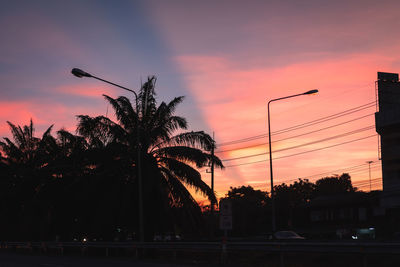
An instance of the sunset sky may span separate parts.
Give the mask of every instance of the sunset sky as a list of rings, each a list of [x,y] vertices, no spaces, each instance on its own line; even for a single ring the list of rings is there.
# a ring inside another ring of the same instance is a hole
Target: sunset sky
[[[231,186],[250,185],[257,189],[269,190],[269,169],[267,153],[267,102],[272,99],[319,88],[320,94],[296,97],[271,104],[271,125],[273,133],[297,125],[309,126],[294,128],[272,135],[274,151],[274,175],[276,183],[288,182],[300,177],[312,180],[334,174],[349,172],[355,185],[364,190],[369,190],[367,161],[371,161],[372,188],[381,188],[381,170],[378,158],[378,140],[374,127],[376,71],[400,73],[400,1],[339,0],[241,1],[204,0],[96,1],[37,1],[1,0],[0,5],[0,137],[10,136],[6,120],[25,126],[32,117],[38,136],[53,123],[56,131],[62,127],[74,132],[76,123],[75,116],[80,114],[103,115],[111,111],[101,95],[105,93],[111,96],[128,95],[119,89],[91,79],[79,79],[69,74],[72,68],[77,67],[103,78],[136,90],[148,75],[157,75],[158,102],[171,100],[175,96],[187,96],[176,113],[187,118],[192,131],[202,130],[215,135],[218,156],[225,161],[226,169],[215,171],[215,187],[219,197],[224,196]],[[210,175],[203,169],[202,174],[205,181],[210,184]],[[315,120],[312,125],[304,124]]]

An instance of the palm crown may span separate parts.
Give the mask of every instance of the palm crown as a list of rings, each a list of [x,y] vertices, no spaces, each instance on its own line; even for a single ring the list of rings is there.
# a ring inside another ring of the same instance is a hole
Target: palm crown
[[[118,146],[120,150],[127,152],[117,157],[123,157],[130,161],[132,166],[136,166],[137,160],[135,152],[139,151],[143,172],[144,201],[146,205],[146,218],[161,219],[165,214],[161,211],[171,207],[183,207],[187,210],[197,213],[200,211],[198,204],[189,192],[187,187],[191,187],[208,198],[212,204],[216,203],[215,195],[207,184],[201,179],[201,175],[197,169],[206,166],[212,161],[217,166],[223,168],[221,160],[209,153],[214,145],[213,139],[207,134],[202,131],[183,132],[187,127],[187,121],[182,117],[174,115],[177,105],[183,101],[184,97],[177,97],[168,103],[162,102],[158,107],[155,96],[155,77],[149,77],[140,90],[134,106],[128,98],[122,96],[115,99],[104,94],[104,98],[113,106],[117,123],[104,116],[92,117],[84,115],[77,116],[79,121],[77,131],[92,143],[101,146]],[[132,179],[136,177],[132,172]]]

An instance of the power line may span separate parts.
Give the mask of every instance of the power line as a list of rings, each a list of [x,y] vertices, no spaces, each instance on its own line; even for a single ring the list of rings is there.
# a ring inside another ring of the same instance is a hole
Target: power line
[[[320,123],[335,119],[341,117],[372,107],[375,107],[376,103],[376,101],[375,101],[353,108],[337,113],[323,117],[307,122],[296,125],[272,132],[271,135],[275,135],[307,127]],[[245,138],[230,141],[218,144],[218,146],[224,146],[239,143],[251,141],[269,136],[266,134],[262,134]]]
[[[316,174],[306,176],[303,178],[319,176],[324,175],[328,175],[337,172],[347,171],[357,169],[361,168],[365,168],[368,166],[364,166],[367,164],[359,164],[361,165],[357,165],[345,168],[338,169],[327,172]],[[371,164],[376,164],[380,162],[376,161],[377,162]]]
[[[374,115],[374,113],[372,113],[367,115],[366,115],[350,120],[340,123],[326,127],[316,130],[300,134],[272,141],[272,143],[283,141],[307,135],[325,130],[333,128],[339,126],[358,120]],[[254,145],[252,145],[238,148],[230,149],[219,151],[217,151],[217,153],[221,153],[238,150],[249,148],[257,147],[263,145],[267,145],[268,143],[269,142],[264,142]]]
[[[369,180],[363,180],[365,181],[360,182],[362,181],[357,181],[351,184],[354,186],[358,187],[369,186],[370,182]],[[375,178],[371,180],[372,183],[371,184],[377,183],[381,183],[382,182],[382,178],[378,177],[380,178]]]
[[[240,166],[253,164],[262,163],[267,161],[267,159],[263,159],[265,160],[262,160],[251,162],[244,163],[231,165],[225,166],[224,167],[226,168]]]
[[[313,177],[319,177],[327,175],[332,175],[336,172],[343,172],[348,171],[350,172],[348,173],[353,173],[357,171],[360,171],[356,169],[363,168],[367,168],[369,167],[365,166],[367,164],[359,164],[361,165],[357,165],[339,169],[333,170],[327,172],[310,175],[292,179],[284,180],[283,181],[277,180],[279,183],[295,181],[299,179],[305,179]],[[376,164],[380,162],[376,161],[377,162],[371,164]],[[314,178],[310,179],[307,180],[313,180]],[[376,166],[374,167],[378,167],[380,166]],[[352,172],[349,171],[353,170]]]
[[[275,153],[306,146],[311,145],[322,142],[328,141],[339,138],[369,130],[373,129],[375,127],[373,126],[367,126],[369,127],[360,128],[356,130],[345,133],[314,141],[294,146],[280,149],[272,151]],[[224,161],[230,161],[239,159],[243,159],[253,157],[264,155],[268,154],[268,152],[264,152],[262,153],[254,154],[240,157],[224,159],[221,160]]]
[[[309,180],[313,180],[318,179],[321,177],[331,175],[329,176],[335,175],[335,172],[343,172],[341,173],[348,172],[349,174],[353,174],[355,172],[360,171],[356,169],[363,168],[365,168],[365,164],[361,164],[363,165],[356,165],[351,167],[343,168],[335,170],[330,170],[332,171],[317,174],[306,176],[291,179],[283,180],[277,180],[278,183],[284,183],[289,182],[296,181],[300,179],[305,180],[305,179]],[[317,178],[312,178],[312,177],[316,177]],[[376,166],[374,167],[378,167],[380,166]]]
[[[357,189],[367,187],[369,188],[370,185],[369,180],[368,182],[361,184],[356,184],[356,183],[354,184]],[[381,178],[377,178],[377,180],[373,182],[371,182],[371,185],[381,184],[382,183]]]
[[[360,186],[358,185],[355,187],[358,189],[364,188],[368,188],[369,189],[370,187],[369,181],[367,184],[361,185]],[[376,181],[371,183],[371,187],[373,186],[382,185],[382,182],[380,181]],[[374,190],[369,190],[371,191],[372,191]],[[379,179],[381,179],[380,177]],[[362,189],[361,191],[363,191]]]
[[[360,187],[366,185],[370,186],[369,185],[369,180],[358,180],[360,181],[355,181],[353,182],[352,180],[352,186]],[[373,184],[374,183],[381,182],[382,178],[375,178],[371,180]],[[327,178],[325,177],[320,177],[322,178],[318,178],[313,182],[310,183],[315,183],[315,182],[324,178]],[[280,185],[286,182],[283,182],[285,181],[280,182],[278,181],[279,184],[276,185]],[[268,183],[269,182],[265,183],[268,184]]]
[[[333,145],[320,148],[302,152],[288,155],[275,158],[273,159],[275,160],[290,157],[299,155],[313,152],[321,150],[338,146],[354,142],[359,141],[373,137],[376,137],[376,134],[369,136],[352,140],[345,142],[340,143]],[[251,162],[244,163],[231,165],[225,166],[225,168],[234,167],[239,166],[252,164],[264,162],[268,160],[269,159],[265,159],[263,160],[262,160]]]
[[[346,137],[346,136],[356,134],[365,131],[370,130],[374,128],[374,126],[370,126],[362,128],[352,131],[342,134],[326,138],[310,142],[299,145],[281,149],[273,151],[274,153],[285,151],[291,149],[299,148],[305,146],[311,145],[322,142],[328,141],[339,138]]]
[[[310,134],[324,130],[330,129],[335,127],[339,126],[352,122],[368,117],[374,115],[374,113],[373,113],[366,115],[350,120],[344,122],[329,126],[316,130],[309,132],[293,136],[287,138],[279,139],[273,142],[277,142],[286,140],[302,136]]]
[[[369,184],[370,181],[368,180],[370,179],[366,179],[364,180],[360,180],[353,182],[352,181],[352,185],[358,185]],[[380,178],[374,178],[370,180],[376,182],[377,181],[382,179]]]
[[[378,190],[376,187],[378,187],[380,187],[378,186],[382,184],[378,182],[376,183],[371,184],[371,186],[376,188],[375,189],[373,188],[372,189],[370,192],[373,191]],[[367,186],[361,186],[356,188],[358,189],[362,192],[365,192],[369,190],[364,190],[361,188],[369,187],[369,185],[365,185]]]
[[[352,173],[352,174],[357,173],[364,172],[368,172],[369,168],[370,167],[368,167],[358,170],[354,170]],[[377,166],[379,165],[371,167],[371,170],[375,171],[379,169],[381,166]]]
[[[357,189],[369,186],[369,180],[360,180],[362,181],[358,181],[352,182],[352,186],[357,188]],[[374,182],[370,183],[373,185],[380,184],[382,183],[382,178],[378,177],[380,178],[375,178],[371,180]],[[265,185],[259,186],[257,187],[265,187],[269,185],[268,181],[267,183],[266,181]],[[326,177],[322,177],[318,179],[316,179],[316,181],[310,183],[314,183],[319,180],[324,178]],[[278,182],[280,183],[275,186],[278,186],[284,184],[284,182]],[[395,186],[392,188],[396,187],[400,187],[400,186]]]
[[[375,107],[375,102],[371,102],[374,104],[369,103],[369,105],[362,108],[359,108],[359,107],[348,110],[345,112],[340,112],[344,114],[336,114],[332,115],[312,121],[301,124],[284,129],[280,130],[274,133],[277,134],[286,133],[286,132],[299,129],[306,127],[312,126],[313,125],[331,120],[348,115],[371,107]]]
[[[312,150],[302,152],[285,156],[281,156],[281,157],[274,158],[274,160],[278,159],[285,158],[293,156],[295,156],[312,152],[319,151],[325,149],[334,147],[350,143],[366,139],[373,137],[376,137],[376,134],[372,135],[365,137],[352,140],[333,145],[320,148]]]

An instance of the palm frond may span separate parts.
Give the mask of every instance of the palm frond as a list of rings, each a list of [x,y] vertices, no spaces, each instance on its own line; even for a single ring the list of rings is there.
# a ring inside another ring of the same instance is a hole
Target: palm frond
[[[57,131],[58,139],[61,143],[62,148],[70,153],[75,150],[85,150],[88,146],[88,145],[84,137],[75,135],[71,133],[64,129],[60,129],[62,130]]]
[[[175,112],[176,108],[177,105],[183,102],[183,101],[185,97],[183,96],[178,96],[180,97],[175,97],[173,100],[168,103],[168,110],[171,116],[174,112]]]
[[[145,118],[150,118],[152,114],[154,114],[156,110],[156,101],[155,97],[156,95],[155,91],[156,77],[154,76],[149,76],[146,82],[142,85],[138,96],[139,104],[140,111],[142,115],[142,119]]]
[[[153,144],[161,141],[162,142],[167,142],[169,141],[172,134],[176,131],[182,129],[186,129],[187,125],[187,123],[185,119],[181,117],[175,116],[173,116],[164,121],[160,121],[149,131],[150,133],[149,138],[151,141],[149,142]]]
[[[51,135],[51,131],[53,127],[53,125],[51,125],[43,134],[41,139],[39,141],[39,149],[41,150],[45,150],[45,154],[46,153],[50,152],[46,150],[51,150],[55,151],[57,147],[56,139]]]
[[[150,125],[159,125],[169,120],[169,119],[174,113],[176,109],[176,106],[183,101],[184,97],[180,96],[173,99],[170,103],[166,104],[165,102],[162,102],[156,110],[151,118],[151,122]],[[182,127],[186,128],[186,125]],[[186,121],[186,120],[182,118],[182,119]]]
[[[172,116],[165,120],[163,124],[164,125],[160,125],[160,128],[163,127],[168,135],[169,136],[171,136],[172,135],[174,131],[187,128],[187,122],[185,118],[177,116]]]
[[[197,203],[193,197],[187,189],[176,176],[167,169],[165,168],[161,168],[161,171],[163,175],[168,186],[169,191],[171,196],[172,196],[174,204],[177,205],[184,206],[188,208],[194,208],[194,210],[198,209],[199,212],[201,210],[200,209]]]
[[[115,123],[108,118],[103,116],[92,117],[85,115],[78,115],[77,117],[78,121],[77,132],[78,133],[88,139],[91,143],[98,139],[101,142],[105,145],[115,141],[126,142],[126,137],[127,133],[121,126]]]
[[[201,150],[200,149],[184,146],[172,146],[170,147],[164,147],[153,151],[157,158],[163,159],[164,158],[170,158],[178,160],[189,163],[194,164],[199,168],[206,166],[209,161],[209,156]]]
[[[209,155],[210,159],[209,160],[210,162],[213,161],[215,167],[217,167],[221,169],[224,169],[225,168],[220,158],[214,155],[213,157],[213,155]]]
[[[207,196],[212,203],[217,203],[216,198],[214,193],[208,185],[202,181],[200,173],[196,170],[190,166],[184,163],[174,159],[168,158],[160,159],[160,163],[166,167],[169,171],[173,173],[176,178],[182,181],[187,185],[193,188],[197,192],[199,192],[205,196]]]
[[[193,147],[207,151],[211,151],[212,148],[214,144],[213,140],[209,135],[202,131],[196,131],[198,132],[190,131],[192,132],[187,132],[179,134],[170,138],[170,139],[159,144],[157,145],[161,147],[166,146],[180,145]]]
[[[138,117],[138,113],[133,109],[131,104],[128,98],[122,96],[116,99],[113,98],[106,95],[103,95],[107,101],[111,104],[115,112],[115,114],[118,120],[123,126],[125,129],[129,129],[136,126],[137,125]]]
[[[15,141],[17,146],[25,146],[25,140],[23,132],[21,128],[21,127],[18,126],[18,127],[9,121],[7,121],[8,126],[9,125],[11,132],[12,135],[14,140]]]
[[[51,125],[44,133],[43,132],[42,139],[50,135],[53,127],[55,125]]]
[[[64,129],[61,129],[57,131],[57,134],[60,139],[64,139],[68,141],[74,141],[76,137],[75,135]]]
[[[6,138],[2,138],[6,141],[4,142],[0,142],[0,147],[5,154],[6,154],[7,158],[11,158],[16,157],[14,158],[19,159],[22,157],[22,153],[21,151],[16,144],[11,141],[10,139],[5,137]]]
[[[34,134],[34,130],[32,118],[30,120],[29,132],[29,136],[32,140]]]

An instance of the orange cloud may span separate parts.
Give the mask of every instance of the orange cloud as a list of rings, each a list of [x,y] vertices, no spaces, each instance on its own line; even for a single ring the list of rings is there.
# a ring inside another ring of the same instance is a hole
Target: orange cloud
[[[375,54],[362,54],[349,57],[294,64],[285,67],[250,69],[241,69],[222,57],[177,56],[177,61],[186,78],[187,84],[199,103],[211,129],[216,130],[217,144],[256,135],[267,133],[267,100],[303,92],[310,89],[319,88],[320,94],[316,96],[304,96],[271,104],[272,132],[277,130],[316,119],[371,102],[375,100],[374,83],[377,69],[389,69],[393,60],[383,55]],[[326,170],[338,169],[338,166],[348,166],[359,164],[371,159],[376,159],[376,138],[366,140],[298,156],[274,161],[274,171],[277,182],[292,178],[301,177]],[[226,165],[240,165],[221,172],[215,186],[218,191],[225,192],[231,186],[246,184],[250,181],[268,181],[268,161],[245,165],[248,163],[267,159],[267,155],[225,162]],[[329,137],[374,124],[374,117],[370,117],[326,131],[273,144],[273,150],[294,146]],[[274,158],[336,144],[375,134],[374,129],[346,137],[280,153],[274,154]],[[220,154],[220,158],[232,158],[255,154],[268,149],[264,147],[245,149]],[[365,116],[375,111],[373,107],[364,111],[332,122],[339,123],[360,116]],[[305,129],[274,137],[279,139],[310,131]],[[354,175],[354,180],[365,178],[366,173]],[[332,125],[326,124],[318,125],[311,130],[315,130],[319,127]],[[246,146],[246,143],[239,143],[236,147]],[[257,141],[267,142],[266,137]],[[233,176],[231,169],[236,169]]]

